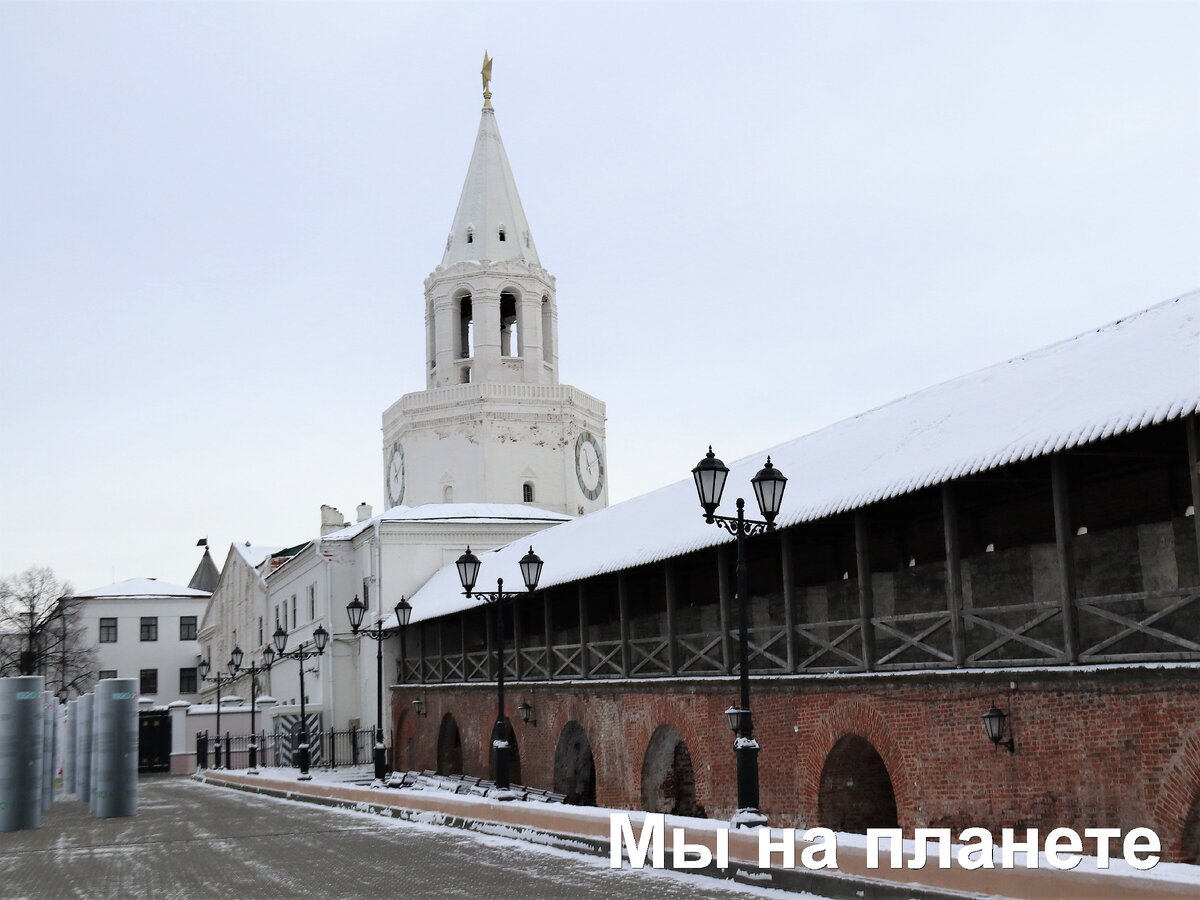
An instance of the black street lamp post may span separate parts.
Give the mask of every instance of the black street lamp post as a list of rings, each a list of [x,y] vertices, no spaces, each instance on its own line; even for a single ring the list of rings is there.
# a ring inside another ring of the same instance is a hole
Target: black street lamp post
[[[285,652],[287,634],[281,627],[277,627],[272,637],[276,653],[276,660],[289,659],[296,659],[299,665],[300,693],[300,743],[298,748],[299,780],[312,780],[309,773],[310,753],[304,682],[305,664],[308,659],[322,656],[330,635],[321,624],[313,631],[312,642],[303,642],[294,650]]]
[[[735,816],[735,824],[746,828],[767,823],[759,808],[758,743],[754,740],[750,704],[748,629],[749,585],[744,549],[745,538],[773,531],[787,480],[768,458],[764,467],[750,480],[764,521],[745,519],[744,500],[738,497],[736,504],[737,516],[731,517],[715,515],[729,470],[713,453],[712,447],[692,471],[706,522],[724,528],[736,537],[736,591],[739,608],[740,668],[740,698],[738,707],[731,707],[726,711],[727,723],[736,735],[738,811]]]
[[[275,659],[275,651],[272,646],[268,645],[263,648],[262,653],[264,665],[260,669],[252,662],[247,671],[251,679],[251,731],[248,750],[249,761],[248,774],[258,774],[258,750],[256,724],[257,692],[257,676],[270,671]]]
[[[208,677],[211,671],[211,664],[208,659],[202,659],[198,666],[199,674],[202,681],[208,681],[216,684],[216,741],[214,751],[214,768],[221,769],[221,730],[220,726],[221,712],[221,686],[232,684],[239,676],[238,672],[243,658],[243,652],[236,645],[227,664],[229,675],[223,678],[219,672],[212,678]],[[230,760],[226,759],[226,768]]]
[[[496,652],[498,714],[492,745],[494,752],[494,778],[497,789],[503,791],[509,788],[510,749],[509,738],[510,727],[505,713],[504,696],[504,675],[503,632],[501,614],[503,602],[518,597],[519,593],[503,591],[503,578],[497,578],[497,590],[493,592],[479,592],[474,590],[481,563],[468,547],[465,552],[456,562],[461,583],[466,597],[480,596],[493,606],[493,629]],[[527,591],[535,591],[544,562],[530,548],[529,552],[518,562]]]
[[[353,635],[366,637],[376,642],[377,648],[377,712],[374,751],[374,778],[381,782],[386,774],[385,746],[383,726],[383,642],[389,635],[384,635],[382,615],[376,623],[373,630],[359,631],[367,608],[356,594],[346,608]],[[394,606],[398,624],[402,632],[411,619],[412,607],[404,597]]]

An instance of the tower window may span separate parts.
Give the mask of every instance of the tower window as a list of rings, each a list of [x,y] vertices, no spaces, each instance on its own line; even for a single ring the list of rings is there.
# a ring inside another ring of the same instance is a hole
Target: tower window
[[[468,229],[466,236],[466,241],[468,244],[473,243],[473,230]]]
[[[534,491],[532,483],[526,482],[523,486],[523,502],[528,503],[532,503],[534,500]]]
[[[453,486],[448,484],[443,487],[443,503],[449,503],[453,502]]]
[[[506,234],[505,229],[502,225],[498,231],[499,241],[504,242],[506,241]]]

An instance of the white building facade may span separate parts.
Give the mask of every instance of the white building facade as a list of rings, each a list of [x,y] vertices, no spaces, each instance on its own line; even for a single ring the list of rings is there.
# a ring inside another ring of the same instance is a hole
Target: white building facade
[[[236,646],[244,651],[243,666],[261,663],[261,649],[270,638],[271,631],[266,624],[266,586],[265,575],[273,564],[283,562],[276,554],[287,553],[280,548],[255,546],[245,542],[231,544],[215,588],[201,621],[198,635],[204,658],[208,660],[214,672],[226,673],[226,664]],[[214,702],[216,694],[215,684],[210,682],[200,685],[202,702]],[[235,684],[233,690],[223,690],[221,694],[234,693],[248,700],[250,691],[245,686]]]
[[[194,703],[199,697],[200,684],[197,666],[200,658],[200,646],[197,639],[199,624],[209,600],[209,593],[148,578],[136,578],[75,594],[86,643],[95,649],[96,679],[116,677],[138,679],[140,694],[159,706],[178,700]]]

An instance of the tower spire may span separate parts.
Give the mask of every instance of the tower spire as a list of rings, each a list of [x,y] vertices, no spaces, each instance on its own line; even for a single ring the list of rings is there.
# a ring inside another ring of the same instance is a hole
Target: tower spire
[[[483,87],[484,109],[492,109],[490,85],[492,69],[492,60],[485,49],[485,53],[481,72]]]
[[[481,73],[484,102],[474,148],[441,264],[446,267],[462,262],[488,260],[495,262],[512,260],[539,266],[539,258],[500,134],[491,100],[492,58],[485,52]]]

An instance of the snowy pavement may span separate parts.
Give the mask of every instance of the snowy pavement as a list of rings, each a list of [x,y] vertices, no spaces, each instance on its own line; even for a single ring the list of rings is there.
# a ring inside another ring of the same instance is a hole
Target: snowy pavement
[[[137,817],[96,821],[72,798],[58,798],[39,830],[6,834],[0,842],[0,896],[11,898],[155,898],[161,900],[213,897],[230,898],[479,897],[559,900],[564,897],[653,898],[660,900],[709,898],[810,896],[742,886],[730,887],[704,876],[654,871],[611,870],[604,859],[444,827],[407,823],[374,815],[252,795],[178,778],[143,779]]]

